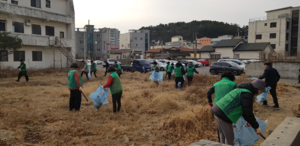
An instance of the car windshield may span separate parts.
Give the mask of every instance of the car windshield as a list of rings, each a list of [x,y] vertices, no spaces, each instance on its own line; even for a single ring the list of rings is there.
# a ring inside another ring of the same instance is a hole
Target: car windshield
[[[226,62],[229,64],[236,67],[239,67],[239,65],[233,62]]]
[[[150,63],[146,60],[139,60],[140,64],[143,65],[148,65]]]
[[[233,60],[232,62],[233,62],[239,65],[242,65],[242,63],[238,61]]]

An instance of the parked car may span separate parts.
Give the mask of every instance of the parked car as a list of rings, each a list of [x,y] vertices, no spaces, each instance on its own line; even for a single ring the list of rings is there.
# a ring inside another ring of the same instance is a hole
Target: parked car
[[[97,63],[95,64],[99,65],[103,64],[103,61],[99,60],[95,60],[94,63]]]
[[[175,65],[179,62],[178,61],[174,60],[169,60],[170,64],[173,63],[175,67]],[[182,63],[183,67],[185,67],[185,65],[186,64]]]
[[[190,62],[194,63],[193,64],[196,68],[199,67],[203,66],[201,63],[194,60],[186,60],[184,61]]]
[[[167,64],[166,63],[158,62],[158,66],[160,71],[165,71],[166,69]]]
[[[202,63],[203,66],[209,66],[209,62],[208,59],[199,59],[196,61]]]
[[[218,62],[232,62],[238,65],[239,67],[244,69],[245,71],[245,65],[246,67],[245,63],[242,62],[242,61],[235,59],[219,59]]]
[[[114,59],[107,59],[103,61],[107,61],[109,64],[110,65],[114,65],[115,64],[115,60],[116,61],[121,65],[121,62],[120,62]]]
[[[142,59],[135,59],[137,60],[133,60],[132,65],[122,65],[121,68],[123,71],[129,71],[131,72],[138,71],[142,73],[150,72],[152,70],[151,67],[151,66],[148,60]]]
[[[212,75],[213,75],[225,72],[226,71],[232,72],[235,75],[239,75],[243,73],[244,71],[245,70],[241,68],[236,65],[235,63],[231,62],[214,62],[216,63],[212,63],[211,67],[210,65],[210,70],[209,70]]]

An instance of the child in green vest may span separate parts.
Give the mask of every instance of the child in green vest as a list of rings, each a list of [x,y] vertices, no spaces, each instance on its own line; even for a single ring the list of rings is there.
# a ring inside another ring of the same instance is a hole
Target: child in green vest
[[[116,68],[116,72],[119,76],[120,77],[122,73],[121,67],[119,63],[116,61],[115,60]]]
[[[94,74],[94,76],[97,77],[96,74],[97,70],[97,66],[96,63],[94,63],[93,59],[91,62],[91,77],[93,72]]]
[[[253,127],[258,134],[261,134],[261,131],[255,117],[253,113],[253,107],[254,97],[265,91],[265,87],[266,85],[264,81],[258,79],[251,82],[242,83],[238,85],[236,89],[233,90],[227,94],[213,105],[211,111],[214,115],[216,121],[218,125],[219,134],[220,138],[220,142],[225,144],[232,145],[234,144],[234,139],[233,124],[236,124],[238,120],[241,116]]]
[[[231,72],[224,72],[221,76],[221,81],[218,82],[213,85],[213,87],[208,90],[207,94],[207,98],[210,106],[212,107],[213,103],[212,102],[212,94],[214,94],[214,104],[218,101],[228,93],[234,89],[235,89],[237,84],[234,82],[235,78],[234,74]]]
[[[83,83],[81,76],[80,76],[78,71],[76,69],[80,68],[79,67],[76,63],[74,63],[69,67],[71,68],[68,74],[69,88],[70,92],[70,96],[69,107],[70,111],[74,109],[76,110],[74,111],[78,111],[80,110],[81,102],[81,95]]]
[[[194,72],[198,74],[200,73],[196,70],[195,65],[194,67],[192,62],[189,62],[187,68],[186,66],[186,70],[187,74],[186,72],[188,81],[188,86],[190,86],[192,82],[193,78]]]
[[[104,87],[102,88],[108,88],[109,86],[112,96],[113,108],[113,112],[115,113],[120,111],[121,105],[121,99],[123,90],[122,87],[121,81],[119,76],[116,72],[116,69],[113,67],[109,67],[108,70],[108,72],[110,75],[106,84],[102,86]],[[118,108],[117,106],[118,103]]]
[[[178,84],[180,81],[181,85],[181,88],[183,88],[184,80],[183,76],[185,75],[185,71],[184,68],[180,62],[178,62],[175,67],[174,69],[175,75],[175,84],[176,82],[175,87],[178,88]]]
[[[84,64],[81,74],[81,78],[83,74],[87,74],[86,75],[87,80],[89,80],[88,76],[89,70],[89,66],[87,62],[88,61],[82,61],[83,65]]]
[[[26,64],[25,64],[23,59],[21,59],[20,62],[20,66],[18,67],[20,71],[18,75],[18,80],[17,78],[16,82],[20,82],[19,81],[22,76],[25,76],[26,80],[27,83],[29,80],[28,76],[27,75],[27,71]]]
[[[171,65],[167,66],[166,70],[167,70],[168,79],[170,80],[172,75],[172,73],[174,69],[174,65],[172,62]]]
[[[158,72],[159,72],[159,68],[157,64],[159,64],[155,61],[152,63],[154,64],[153,71]],[[159,82],[155,81],[154,81],[157,86],[159,85]]]

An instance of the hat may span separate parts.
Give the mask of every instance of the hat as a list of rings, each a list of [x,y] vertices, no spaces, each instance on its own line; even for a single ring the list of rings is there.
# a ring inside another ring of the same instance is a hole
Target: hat
[[[255,88],[262,91],[263,92],[265,92],[265,89],[266,85],[264,81],[260,79],[257,79],[251,82],[251,83],[253,86]]]
[[[80,67],[76,64],[78,63],[74,63],[69,67],[72,68],[78,68]]]
[[[157,64],[158,63],[154,61],[153,64]]]
[[[21,59],[20,58],[20,62],[23,62],[25,60]]]
[[[92,59],[91,62],[94,62]]]
[[[170,62],[167,62],[167,64],[170,64]]]

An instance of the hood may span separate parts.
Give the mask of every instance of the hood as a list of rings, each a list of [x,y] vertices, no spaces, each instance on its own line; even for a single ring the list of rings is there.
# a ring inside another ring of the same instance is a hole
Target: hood
[[[176,63],[176,67],[181,67],[183,65],[180,63]]]
[[[241,83],[236,87],[241,88],[247,89],[253,94],[254,94],[258,93],[258,89],[255,89],[251,83],[249,82],[243,82],[245,83]]]

